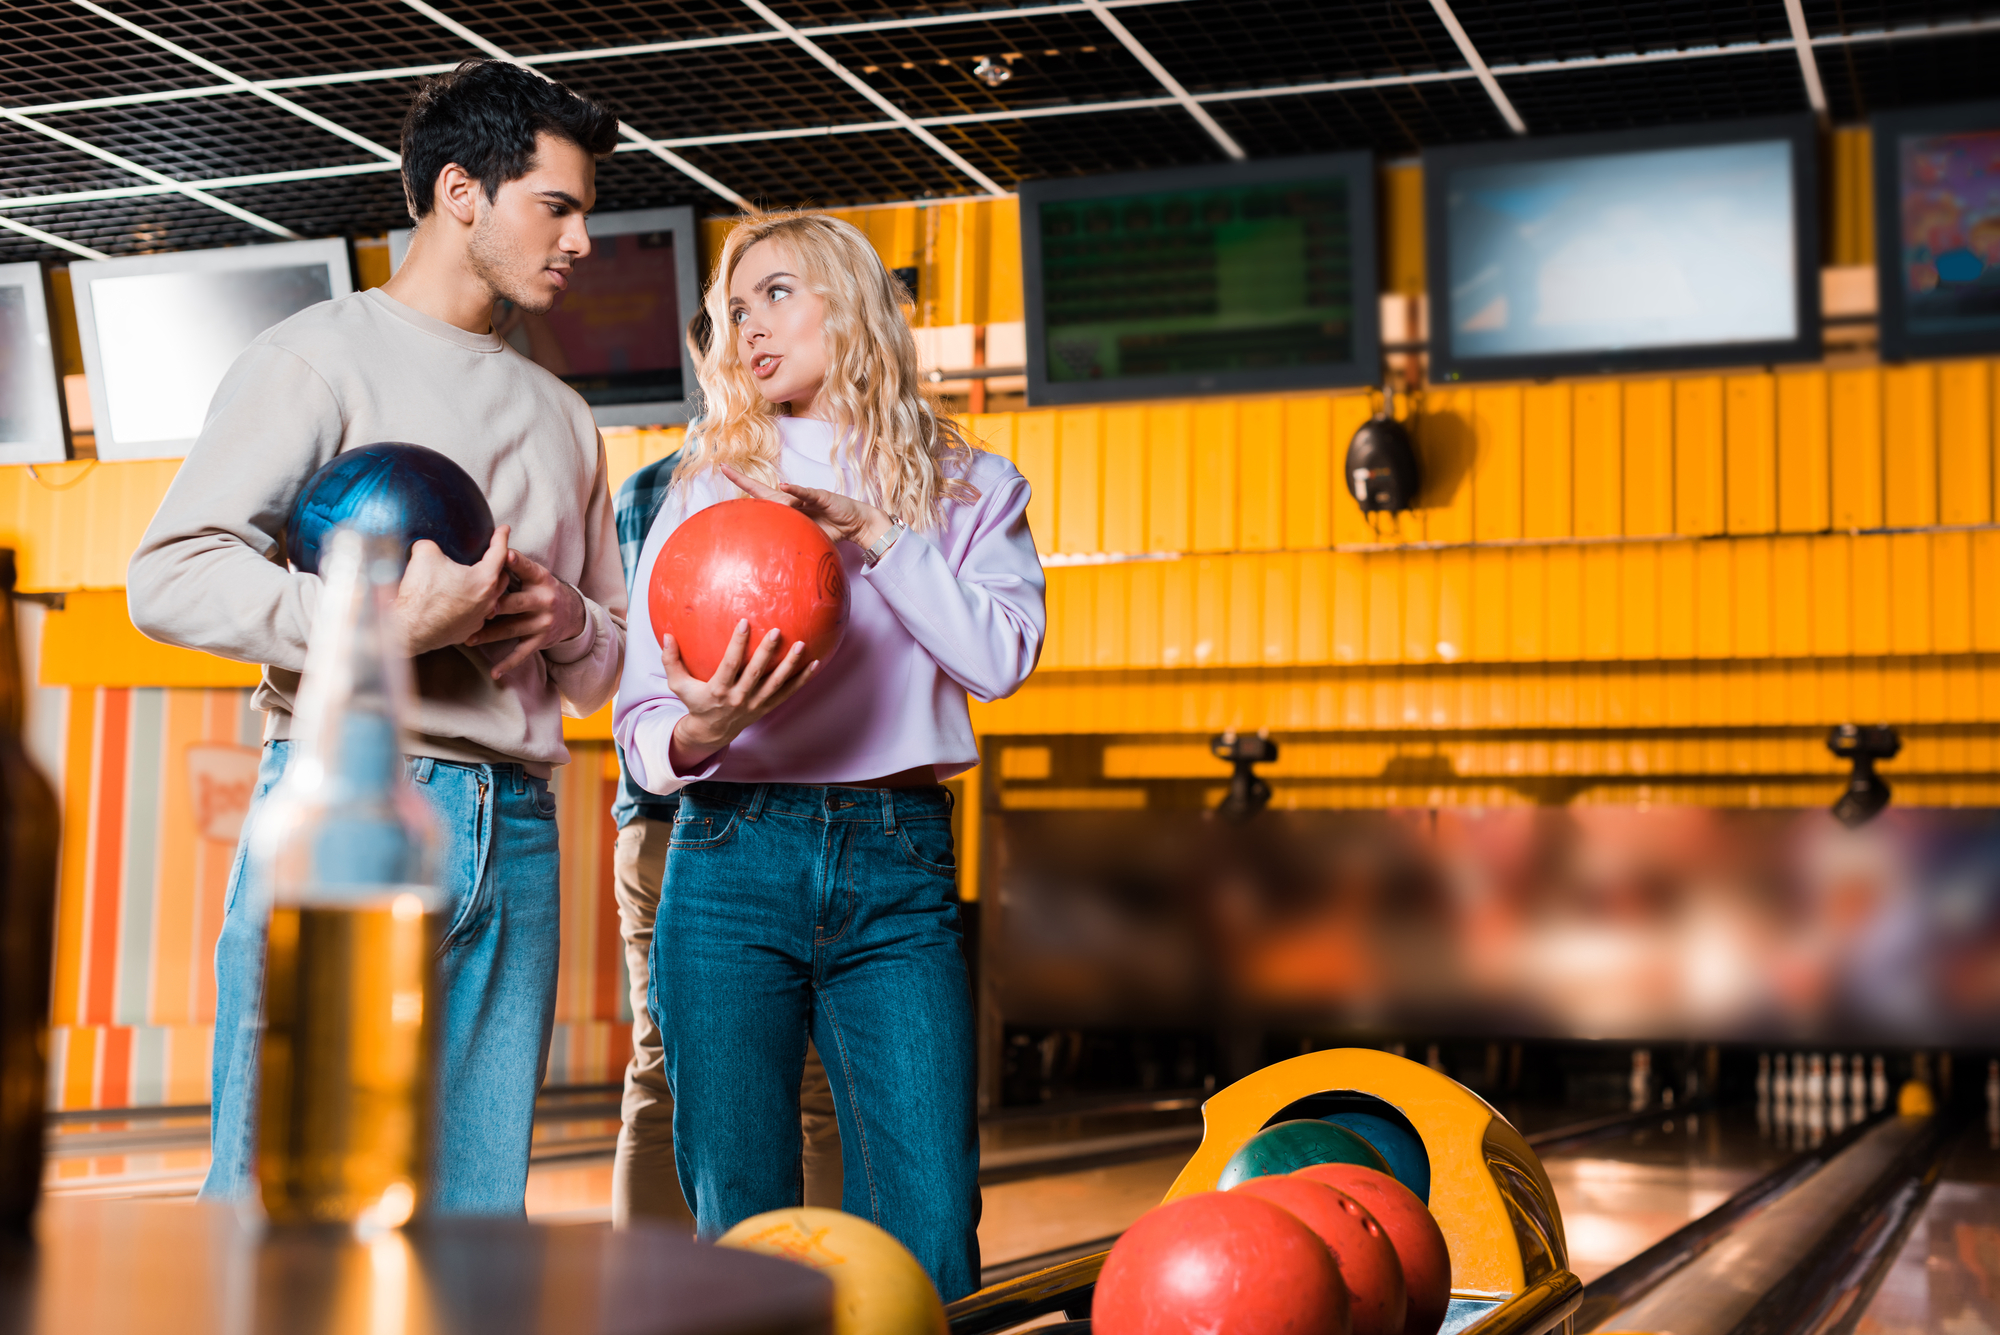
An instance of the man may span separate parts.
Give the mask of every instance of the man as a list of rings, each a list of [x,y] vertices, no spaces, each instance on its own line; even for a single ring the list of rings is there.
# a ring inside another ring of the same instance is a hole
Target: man
[[[523,1205],[534,1102],[547,1058],[557,971],[559,867],[549,773],[566,758],[560,715],[589,715],[613,693],[622,661],[624,600],[601,442],[582,398],[492,334],[496,302],[547,312],[591,248],[583,221],[594,200],[595,159],[614,148],[617,122],[609,112],[513,64],[472,60],[420,89],[404,122],[402,175],[416,229],[404,264],[387,286],[318,305],[265,332],[234,364],[217,391],[206,422],[129,566],[132,621],[152,638],[265,665],[254,703],[266,716],[263,763],[230,880],[216,962],[218,991],[213,1068],[212,1162],[202,1195],[223,1200],[252,1194],[265,899],[245,862],[263,801],[287,765],[291,716],[320,580],[286,568],[281,535],[293,498],[314,470],[342,450],[389,439],[426,445],[457,461],[485,491],[500,527],[478,564],[460,567],[427,540],[414,544],[392,616],[412,656],[417,689],[409,774],[437,817],[439,879],[451,917],[437,965],[443,1003],[430,1208],[443,1213],[518,1213]]]
[[[614,856],[614,891],[626,953],[633,1023],[633,1054],[626,1071],[612,1182],[613,1225],[622,1228],[636,1218],[669,1222],[693,1231],[694,1221],[679,1182],[673,1142],[673,1100],[666,1080],[662,1040],[648,1009],[649,955],[678,798],[659,796],[638,787],[625,771],[620,755],[620,790],[611,810],[618,833]],[[809,1046],[800,1095],[803,1147],[803,1204],[838,1209],[841,1204],[843,1176],[840,1141],[830,1085],[817,1052]],[[667,496],[678,453],[642,466],[619,486],[614,503],[616,530],[630,597],[644,596],[636,564],[648,533]],[[689,323],[688,396],[695,403],[694,369],[709,348],[712,328],[705,309]]]

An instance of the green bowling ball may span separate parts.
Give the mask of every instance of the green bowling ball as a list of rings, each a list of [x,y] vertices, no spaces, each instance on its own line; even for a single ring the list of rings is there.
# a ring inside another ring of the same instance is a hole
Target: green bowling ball
[[[1406,1128],[1386,1118],[1371,1113],[1342,1112],[1328,1115],[1324,1120],[1354,1131],[1368,1141],[1390,1164],[1392,1175],[1428,1206],[1431,1178],[1428,1155],[1421,1141]]]
[[[1246,1180],[1267,1176],[1280,1176],[1314,1164],[1329,1163],[1354,1164],[1395,1176],[1388,1162],[1365,1138],[1345,1127],[1315,1118],[1286,1121],[1263,1129],[1246,1142],[1227,1162],[1216,1185],[1223,1192]]]

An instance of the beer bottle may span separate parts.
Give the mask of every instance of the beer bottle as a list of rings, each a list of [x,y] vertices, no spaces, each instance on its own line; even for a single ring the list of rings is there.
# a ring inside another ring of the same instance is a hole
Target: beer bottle
[[[435,841],[427,809],[405,778],[403,724],[411,691],[409,664],[388,618],[405,561],[400,542],[343,529],[331,542],[293,719],[291,756],[257,823],[251,848],[271,897],[264,998],[257,1167],[263,1205],[273,1222],[394,1227],[418,1209],[424,1189],[430,1109],[430,1033],[439,1022],[434,977],[442,905],[432,877]]]

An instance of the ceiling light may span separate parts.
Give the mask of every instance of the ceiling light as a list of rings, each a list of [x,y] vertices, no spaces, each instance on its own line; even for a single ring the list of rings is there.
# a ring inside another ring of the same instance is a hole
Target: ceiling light
[[[1008,64],[994,61],[990,57],[980,56],[972,72],[991,88],[998,88],[1012,77],[1012,71]]]

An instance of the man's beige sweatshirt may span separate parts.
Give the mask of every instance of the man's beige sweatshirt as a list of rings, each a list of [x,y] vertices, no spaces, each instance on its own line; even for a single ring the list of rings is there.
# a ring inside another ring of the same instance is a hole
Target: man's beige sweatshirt
[[[128,566],[128,602],[133,623],[150,638],[265,666],[253,705],[266,712],[265,739],[287,738],[320,580],[287,567],[282,536],[293,499],[313,471],[343,450],[390,440],[426,445],[459,463],[482,489],[498,523],[512,525],[510,544],[580,591],[587,621],[580,635],[531,656],[496,683],[490,671],[514,643],[440,649],[415,659],[417,754],[470,763],[519,762],[541,775],[568,759],[559,716],[588,716],[611,698],[621,672],[626,599],[601,440],[581,396],[493,335],[468,333],[370,290],[314,306],[265,332],[236,360],[219,387],[200,433]]]

